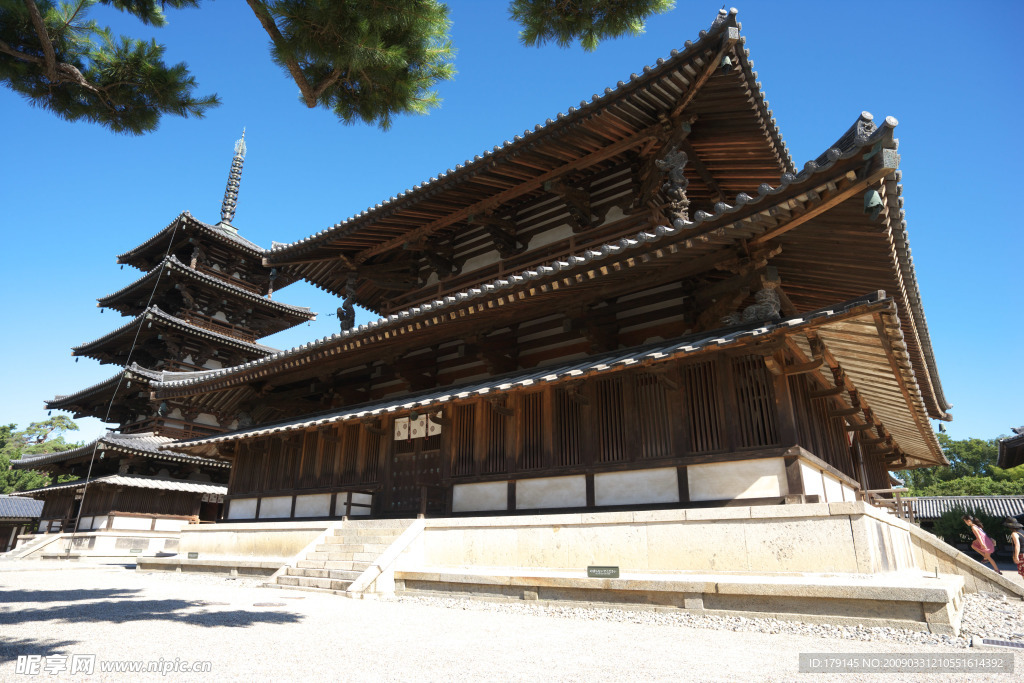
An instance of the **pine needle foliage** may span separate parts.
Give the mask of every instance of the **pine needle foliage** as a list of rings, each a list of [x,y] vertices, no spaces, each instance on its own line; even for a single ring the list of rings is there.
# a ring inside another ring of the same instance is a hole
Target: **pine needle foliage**
[[[560,47],[569,47],[577,40],[586,51],[594,51],[601,40],[630,35],[637,35],[643,32],[645,19],[652,15],[667,12],[675,6],[673,0],[514,0],[510,3],[509,10],[512,19],[523,27],[520,36],[521,42],[528,47],[540,46],[553,41]]]
[[[161,26],[166,23],[162,8],[196,7],[198,0],[79,0],[58,5],[47,0],[0,0],[0,83],[23,95],[33,105],[46,109],[69,121],[83,120],[100,124],[117,133],[139,135],[155,130],[163,114],[202,117],[208,109],[220,103],[215,95],[193,96],[197,84],[184,63],[169,65],[164,62],[164,47],[154,41],[138,40],[124,36],[114,37],[109,29],[88,18],[89,10],[99,4],[109,5],[137,17],[145,24]]]
[[[388,130],[395,115],[409,113],[423,114],[441,103],[434,88],[440,81],[450,80],[455,73],[453,63],[454,54],[449,35],[448,7],[432,0],[279,0],[272,2],[247,1],[270,36],[272,57],[299,84],[301,101],[311,108],[322,107],[332,110],[345,124],[364,122]]]

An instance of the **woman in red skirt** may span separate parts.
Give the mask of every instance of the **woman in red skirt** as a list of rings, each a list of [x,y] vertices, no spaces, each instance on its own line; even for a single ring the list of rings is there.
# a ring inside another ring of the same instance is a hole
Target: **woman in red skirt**
[[[976,540],[972,543],[971,547],[981,555],[986,562],[988,562],[997,573],[1001,573],[991,556],[995,549],[995,543],[985,532],[980,522],[975,518],[965,514],[962,519],[972,531]]]

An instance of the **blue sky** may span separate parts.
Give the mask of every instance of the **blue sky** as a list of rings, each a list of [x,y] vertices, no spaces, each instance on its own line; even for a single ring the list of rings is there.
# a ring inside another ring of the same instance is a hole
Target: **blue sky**
[[[225,103],[202,120],[165,119],[156,133],[141,137],[116,136],[99,127],[63,121],[0,89],[2,231],[5,247],[0,253],[7,288],[0,347],[4,362],[0,422],[24,425],[46,417],[43,400],[79,390],[113,375],[116,368],[70,357],[70,347],[97,338],[126,321],[112,311],[101,313],[95,301],[136,279],[140,272],[115,265],[114,257],[150,237],[185,209],[203,221],[216,222],[235,141],[246,126],[248,151],[234,225],[260,245],[298,240],[361,211],[546,120],[663,57],[712,23],[720,4],[682,0],[673,12],[650,19],[644,36],[603,43],[597,51],[523,48],[500,0],[450,2],[458,76],[438,89],[444,104],[428,116],[400,118],[390,132],[340,124],[329,112],[301,106],[296,87],[268,57],[265,34],[242,0],[221,0],[198,10],[171,12],[169,27],[148,31],[168,46],[167,61],[187,61],[204,93],[217,92]],[[779,2],[739,5],[742,35],[796,166],[822,153],[864,111],[897,117],[905,202],[913,255],[942,383],[954,410],[947,431],[955,438],[993,438],[1024,422],[1018,385],[1022,335],[1020,258],[1024,229],[1015,200],[1022,180],[1017,150],[1023,97],[1014,44],[1002,28],[1022,24],[1022,5],[1007,2],[996,12],[982,4],[931,1],[875,4]],[[325,316],[262,341],[283,349],[336,332],[337,319]],[[274,297],[324,313],[335,311],[339,301],[299,282]],[[131,36],[147,35],[145,26],[116,15],[108,22]],[[104,430],[97,420],[85,419],[80,437],[93,438]]]

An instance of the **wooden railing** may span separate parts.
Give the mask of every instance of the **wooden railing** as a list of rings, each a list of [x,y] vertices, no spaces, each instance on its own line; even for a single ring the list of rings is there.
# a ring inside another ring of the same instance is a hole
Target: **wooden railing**
[[[906,489],[890,489],[883,489],[863,490],[858,492],[858,498],[875,506],[886,509],[894,513],[898,518],[905,519],[915,524],[915,512],[912,500],[907,500],[903,496],[907,493]]]

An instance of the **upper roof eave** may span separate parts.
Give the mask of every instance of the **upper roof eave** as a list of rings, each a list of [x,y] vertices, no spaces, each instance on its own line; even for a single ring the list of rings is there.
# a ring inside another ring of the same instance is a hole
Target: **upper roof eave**
[[[728,11],[722,9],[708,30],[701,31],[697,42],[685,41],[683,51],[672,50],[669,59],[658,59],[655,66],[645,66],[641,74],[633,73],[627,82],[619,81],[615,88],[606,88],[603,95],[594,95],[591,101],[582,101],[579,107],[573,107],[529,131],[488,150],[415,186],[319,232],[291,243],[273,242],[263,261],[268,265],[276,265],[315,249],[325,242],[351,234],[393,212],[412,205],[445,187],[468,181],[482,169],[512,157],[522,148],[556,136],[613,103],[630,96],[636,91],[665,76],[705,50],[711,42],[718,39],[726,32],[732,32],[737,42],[736,52],[759,113],[767,123],[766,128],[781,166],[788,172],[796,170],[755,75],[741,36],[735,8]]]
[[[434,301],[409,308],[360,326],[246,363],[221,369],[178,373],[166,373],[153,385],[156,390],[194,385],[198,387],[210,381],[258,370],[274,362],[306,355],[311,356],[328,346],[343,343],[364,335],[375,334],[392,327],[411,323],[421,318],[436,316],[439,311],[477,299],[527,286],[535,286],[537,282],[554,277],[562,277],[575,270],[593,269],[595,262],[610,258],[620,258],[635,250],[648,248],[655,243],[672,240],[700,240],[702,235],[713,230],[725,230],[720,225],[737,212],[762,205],[771,206],[771,200],[797,191],[816,181],[815,176],[826,172],[838,162],[856,157],[863,149],[880,143],[894,145],[893,131],[898,122],[889,117],[877,128],[871,118],[862,114],[837,143],[845,145],[843,149],[832,146],[815,160],[807,162],[799,173],[783,173],[778,186],[761,185],[755,196],[739,194],[734,205],[718,202],[714,214],[701,211],[696,212],[692,221],[683,227],[662,226],[611,242],[553,262],[499,279]]]
[[[157,266],[125,287],[97,300],[99,307],[113,308],[118,299],[135,290],[149,284],[158,277],[163,267],[168,268],[199,281],[206,285],[232,294],[258,305],[307,320],[314,320],[317,314],[307,307],[293,305],[273,300],[216,277],[206,274],[183,263],[171,253]]]
[[[216,226],[205,223],[192,216],[189,211],[184,211],[177,216],[163,229],[141,244],[117,256],[116,263],[132,265],[138,267],[134,262],[135,258],[152,249],[164,238],[174,233],[179,226],[182,222],[185,228],[197,229],[229,246],[239,249],[261,259],[267,250],[234,232],[220,229]]]

